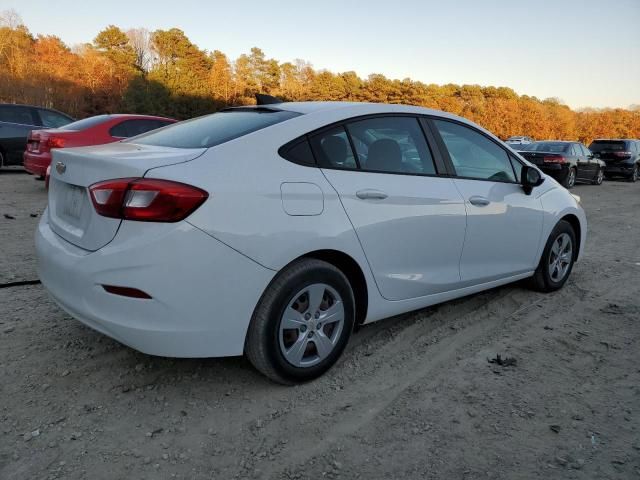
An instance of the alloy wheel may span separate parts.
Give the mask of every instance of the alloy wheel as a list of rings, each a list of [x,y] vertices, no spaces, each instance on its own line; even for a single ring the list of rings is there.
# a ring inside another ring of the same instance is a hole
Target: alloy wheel
[[[316,365],[329,356],[338,343],[345,321],[345,310],[343,302],[337,291],[329,285],[322,283],[317,283],[305,287],[296,293],[285,309],[280,321],[279,332],[279,343],[281,352],[284,357],[292,366],[305,368]]]
[[[603,169],[599,169],[596,179],[596,184],[599,185],[603,183],[604,177],[604,173]]]
[[[567,186],[568,188],[572,188],[575,184],[576,178],[576,173],[575,169],[571,168],[569,171],[569,176],[567,182]]]
[[[556,238],[550,251],[548,269],[549,275],[552,281],[557,283],[563,280],[570,268],[573,257],[572,239],[567,233],[562,233]]]

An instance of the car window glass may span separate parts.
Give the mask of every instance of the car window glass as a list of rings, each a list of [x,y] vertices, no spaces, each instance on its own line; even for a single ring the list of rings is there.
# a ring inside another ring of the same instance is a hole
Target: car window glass
[[[512,165],[512,167],[515,173],[517,183],[518,182],[520,182],[522,177],[522,172],[523,164],[514,157],[510,155],[509,154],[509,158]]]
[[[573,144],[571,148],[572,155],[577,156],[582,156],[582,153],[577,144]]]
[[[583,153],[583,155],[587,156],[587,157],[591,155],[591,153],[587,148],[587,147],[582,144],[580,144],[580,148],[582,149]]]
[[[311,145],[316,158],[321,166],[337,168],[357,169],[357,164],[354,156],[344,127],[340,126],[325,131],[311,138]]]
[[[57,128],[68,124],[72,122],[72,119],[69,118],[56,112],[44,109],[37,109],[43,126],[51,128]]]
[[[0,107],[0,121],[28,125],[35,125],[35,123],[30,109],[21,106],[5,105]]]
[[[172,147],[177,148],[210,148],[301,115],[296,112],[263,108],[236,108],[176,123],[160,130],[149,132],[129,141],[141,144]]]
[[[494,181],[515,182],[515,175],[506,151],[485,136],[465,126],[453,122],[442,120],[433,120],[446,146],[455,169],[458,176],[463,177]]]
[[[308,141],[305,138],[291,146],[287,147],[284,151],[280,152],[283,157],[288,160],[295,163],[305,165],[315,165],[315,160]]]
[[[382,172],[397,173],[436,174],[432,156],[417,118],[401,116],[384,117],[372,118],[348,123],[346,127],[354,142],[354,146],[362,170]]]
[[[156,120],[150,119],[134,119],[130,120],[126,120],[112,127],[109,132],[112,137],[127,138],[142,134],[163,126],[161,123]]]

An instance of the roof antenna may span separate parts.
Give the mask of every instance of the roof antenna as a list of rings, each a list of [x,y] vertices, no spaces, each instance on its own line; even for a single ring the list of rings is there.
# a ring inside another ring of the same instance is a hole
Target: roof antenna
[[[257,105],[262,105],[277,104],[282,103],[282,100],[276,97],[269,95],[257,93],[256,92],[255,96],[257,103]]]

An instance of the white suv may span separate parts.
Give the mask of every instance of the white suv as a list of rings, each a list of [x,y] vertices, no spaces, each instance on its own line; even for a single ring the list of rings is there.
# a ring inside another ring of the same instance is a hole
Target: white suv
[[[40,279],[59,305],[80,321],[144,353],[177,357],[246,355],[259,370],[278,382],[293,383],[320,376],[339,358],[355,326],[435,304],[529,277],[536,288],[549,292],[563,286],[586,241],[586,219],[577,199],[490,133],[464,119],[443,112],[398,105],[317,102],[234,108],[177,124],[115,144],[54,151],[48,207],[36,235]]]

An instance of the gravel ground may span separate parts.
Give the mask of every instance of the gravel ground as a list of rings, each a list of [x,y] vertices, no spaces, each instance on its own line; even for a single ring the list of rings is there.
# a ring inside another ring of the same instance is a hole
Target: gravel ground
[[[606,182],[602,187],[578,186],[591,225],[586,253],[564,290],[547,295],[531,292],[522,285],[508,286],[364,327],[356,334],[339,364],[320,380],[290,389],[270,383],[241,358],[194,360],[167,359],[142,355],[81,325],[57,308],[40,285],[0,288],[0,479],[223,478],[316,479],[320,478],[503,479],[640,478],[640,186],[622,182]],[[1,172],[0,177],[0,283],[36,279],[32,234],[46,201],[43,183],[23,174]],[[516,365],[501,366],[487,362],[497,354],[515,358]]]

